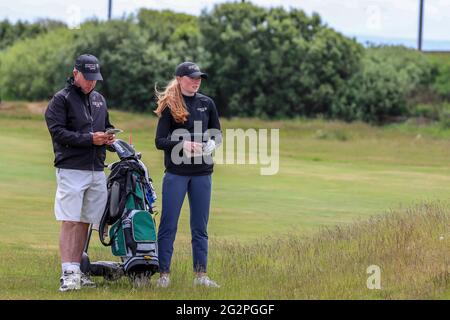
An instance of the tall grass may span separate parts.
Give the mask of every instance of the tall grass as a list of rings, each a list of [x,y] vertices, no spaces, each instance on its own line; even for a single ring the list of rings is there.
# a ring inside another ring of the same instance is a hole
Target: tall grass
[[[217,290],[192,288],[191,250],[187,241],[176,246],[172,270],[172,286],[167,289],[156,288],[152,285],[134,290],[126,278],[113,283],[97,278],[99,288],[67,294],[57,294],[57,281],[59,274],[58,257],[43,250],[31,253],[17,247],[13,255],[2,251],[2,257],[10,259],[7,269],[1,267],[0,297],[4,298],[109,299],[305,299],[430,299],[442,297],[450,286],[450,204],[435,202],[418,205],[408,209],[400,209],[347,225],[326,228],[311,236],[306,237],[296,234],[268,237],[251,244],[243,244],[235,241],[211,240],[209,274],[223,286]],[[370,290],[366,287],[369,275],[366,271],[372,264],[381,268],[381,290]],[[99,259],[112,259],[106,251],[95,248],[90,256]],[[42,275],[42,270],[49,271]]]
[[[440,203],[428,203],[404,210],[393,211],[388,214],[375,216],[366,221],[344,226],[338,226],[326,229],[309,238],[303,238],[295,233],[281,238],[269,238],[254,245],[244,246],[233,244],[217,244],[215,250],[221,253],[215,255],[224,283],[232,283],[244,297],[295,299],[364,299],[368,298],[401,299],[433,298],[450,286],[450,207]],[[369,275],[366,271],[371,264],[381,267],[381,290],[369,290],[366,285]]]

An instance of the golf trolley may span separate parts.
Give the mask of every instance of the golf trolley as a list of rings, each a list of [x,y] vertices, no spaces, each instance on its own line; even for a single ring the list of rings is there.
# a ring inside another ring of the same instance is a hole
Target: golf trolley
[[[157,198],[147,168],[141,160],[141,154],[136,152],[134,148],[123,140],[118,139],[108,148],[118,154],[120,160],[107,166],[111,171],[107,181],[108,199],[98,230],[101,243],[106,246],[110,246],[114,256],[120,257],[121,262],[107,261],[91,262],[88,255],[89,244],[94,226],[90,224],[80,267],[82,272],[90,276],[102,276],[105,280],[113,281],[125,276],[129,277],[136,286],[145,283],[159,269],[158,253],[156,233],[156,224],[154,218],[153,204]]]

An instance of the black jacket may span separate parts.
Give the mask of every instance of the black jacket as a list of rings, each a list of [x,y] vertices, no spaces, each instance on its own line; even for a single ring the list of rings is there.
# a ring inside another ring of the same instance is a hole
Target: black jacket
[[[93,144],[92,133],[99,131],[104,131],[108,128],[113,128],[109,121],[109,116],[105,99],[100,93],[93,91],[86,95],[81,90],[81,89],[73,84],[73,78],[70,78],[65,88],[56,93],[50,101],[45,113],[45,117],[52,140],[55,157],[54,164],[56,168],[98,171],[103,171],[104,167],[104,161],[106,157],[106,146],[97,146]]]
[[[165,162],[166,172],[186,176],[212,175],[213,169],[212,159],[207,163],[204,161],[198,164],[193,163],[193,159],[191,163],[174,164],[171,158],[172,149],[181,142],[172,140],[172,134],[175,129],[185,129],[195,135],[194,128],[195,130],[194,122],[197,121],[201,126],[200,135],[209,129],[214,129],[221,130],[221,127],[217,110],[215,104],[212,99],[200,93],[196,93],[193,97],[183,96],[189,114],[186,122],[180,124],[175,121],[168,107],[164,109],[158,122],[156,133],[155,144],[158,149],[165,151]],[[217,144],[221,143],[222,137],[220,131],[218,136],[212,137]],[[180,157],[184,153],[180,150]],[[191,140],[196,139],[191,137]]]

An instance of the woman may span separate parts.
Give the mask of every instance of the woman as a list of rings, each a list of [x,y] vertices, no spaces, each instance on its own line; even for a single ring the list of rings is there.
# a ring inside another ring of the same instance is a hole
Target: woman
[[[190,223],[192,240],[193,268],[195,274],[194,285],[210,287],[220,287],[217,283],[207,276],[207,265],[208,241],[207,226],[209,215],[213,166],[211,159],[211,154],[221,139],[218,115],[213,99],[198,93],[202,79],[207,79],[207,75],[200,71],[199,67],[191,62],[182,62],[175,70],[175,77],[162,93],[156,92],[158,99],[156,113],[159,117],[155,140],[156,148],[165,151],[165,174],[163,179],[162,196],[162,212],[158,235],[158,247],[160,267],[160,277],[157,282],[157,287],[168,287],[170,283],[170,267],[179,216],[186,193],[188,194],[190,209]],[[201,139],[210,128],[218,134],[207,139]]]

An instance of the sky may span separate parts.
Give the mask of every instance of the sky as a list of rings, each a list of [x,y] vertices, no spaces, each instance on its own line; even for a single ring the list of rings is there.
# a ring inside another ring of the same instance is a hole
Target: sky
[[[288,9],[292,7],[302,9],[308,14],[315,12],[319,13],[326,24],[338,31],[348,36],[379,37],[397,39],[416,39],[418,31],[419,0],[253,0],[252,3],[264,7],[282,6]],[[13,22],[20,20],[34,21],[39,18],[50,18],[60,20],[74,26],[88,18],[96,17],[102,20],[107,19],[108,0],[0,0],[0,20],[7,19]],[[113,17],[119,18],[126,14],[135,13],[139,8],[164,9],[170,9],[177,12],[183,12],[199,16],[203,9],[211,10],[215,4],[230,1],[224,0],[194,0],[190,1],[176,0],[113,0]],[[450,51],[450,0],[425,0],[425,10],[424,39],[448,43],[448,47]]]

